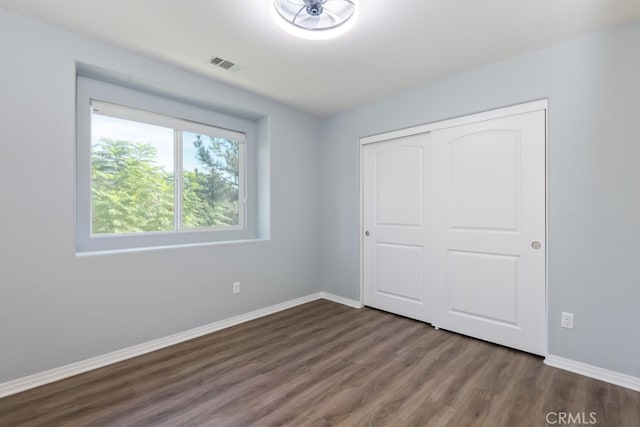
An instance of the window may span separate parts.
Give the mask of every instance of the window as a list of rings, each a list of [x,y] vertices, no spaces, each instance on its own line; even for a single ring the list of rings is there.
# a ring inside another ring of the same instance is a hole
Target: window
[[[244,134],[93,100],[91,107],[91,235],[192,230],[212,228],[238,229],[243,227],[244,199],[243,188]]]
[[[248,143],[252,134],[251,124],[185,104],[101,82],[78,78],[77,203],[77,248],[79,252],[160,246],[253,238],[251,192],[247,183],[254,176],[247,173]],[[211,121],[221,122],[222,126],[214,126]]]

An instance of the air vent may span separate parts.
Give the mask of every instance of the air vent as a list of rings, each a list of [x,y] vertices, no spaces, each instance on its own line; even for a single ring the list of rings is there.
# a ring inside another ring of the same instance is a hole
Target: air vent
[[[216,66],[225,70],[233,70],[236,66],[236,64],[230,61],[220,57],[214,57],[210,59],[210,64]]]

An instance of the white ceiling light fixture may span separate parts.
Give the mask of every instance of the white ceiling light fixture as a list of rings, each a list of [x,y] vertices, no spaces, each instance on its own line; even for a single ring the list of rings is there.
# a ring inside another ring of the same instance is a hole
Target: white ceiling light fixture
[[[291,34],[301,38],[313,40],[326,40],[342,35],[351,29],[356,22],[359,9],[359,0],[273,0],[272,16],[278,25],[284,30]]]

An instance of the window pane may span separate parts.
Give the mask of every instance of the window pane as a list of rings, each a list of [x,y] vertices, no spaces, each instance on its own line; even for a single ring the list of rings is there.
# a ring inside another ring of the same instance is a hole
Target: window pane
[[[118,233],[127,233],[174,230],[174,183],[173,150],[174,130],[102,115],[94,113],[92,117],[92,145],[91,149],[92,175],[91,189],[92,215],[91,222],[93,234]]]
[[[232,140],[193,133],[184,131],[183,136],[183,227],[239,226],[239,216],[239,143]]]

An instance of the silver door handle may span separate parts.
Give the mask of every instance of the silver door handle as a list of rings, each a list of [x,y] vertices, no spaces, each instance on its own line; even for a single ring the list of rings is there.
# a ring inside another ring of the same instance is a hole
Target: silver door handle
[[[536,250],[540,249],[541,247],[541,243],[538,241],[534,241],[531,243],[531,247]]]
[[[370,235],[370,232],[369,231],[365,231],[365,236],[369,237],[368,236]]]

